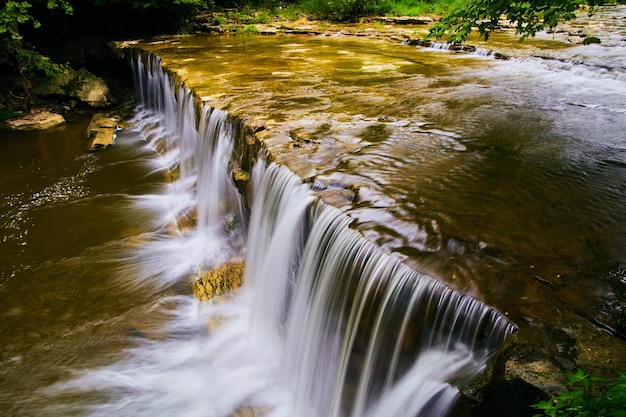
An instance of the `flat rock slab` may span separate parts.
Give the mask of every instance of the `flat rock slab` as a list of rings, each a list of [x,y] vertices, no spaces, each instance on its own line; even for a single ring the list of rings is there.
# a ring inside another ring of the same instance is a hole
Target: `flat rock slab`
[[[103,149],[113,145],[118,127],[118,122],[117,120],[106,115],[106,114],[99,113],[94,115],[87,129],[86,134],[87,138],[92,139],[91,150]]]
[[[7,121],[6,124],[10,130],[19,131],[27,131],[44,130],[63,125],[67,122],[62,115],[44,111],[45,112],[40,112],[29,114],[23,117]]]

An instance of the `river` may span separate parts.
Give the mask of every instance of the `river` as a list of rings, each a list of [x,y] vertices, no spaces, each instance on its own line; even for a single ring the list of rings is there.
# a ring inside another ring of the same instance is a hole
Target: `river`
[[[619,272],[626,262],[626,93],[624,39],[612,36],[602,45],[568,46],[548,37],[520,46],[510,60],[497,60],[483,50],[470,54],[369,39],[295,36],[256,36],[177,38],[135,45],[156,52],[208,104],[264,127],[260,134],[293,171],[313,181],[313,191],[354,220],[349,224],[386,254],[490,305],[524,329],[566,307],[599,323],[613,323],[617,293],[626,283]],[[283,297],[295,290],[276,286],[261,288],[259,275],[271,278],[277,264],[270,255],[299,249],[258,231],[253,235],[275,251],[257,256],[271,260],[268,266],[241,247],[240,238],[216,232],[208,214],[200,231],[175,228],[177,216],[194,206],[212,204],[195,196],[194,183],[203,171],[181,169],[182,181],[169,181],[172,159],[186,154],[180,143],[157,153],[154,137],[171,135],[162,116],[139,107],[135,127],[120,131],[115,146],[103,152],[88,152],[83,135],[90,113],[63,127],[37,133],[1,133],[0,155],[2,203],[0,261],[0,416],[113,415],[223,416],[249,404],[274,415],[307,414],[311,401],[324,399],[331,410],[337,400],[318,387],[333,375],[313,379],[314,369],[330,357],[311,354],[311,368],[304,368],[307,356],[292,356],[308,347],[297,341],[286,353],[272,334],[295,334],[294,324],[261,302],[280,290]],[[240,299],[218,305],[201,303],[193,296],[189,276],[196,268],[244,257],[257,267]],[[305,217],[294,208],[314,198],[289,178],[289,210],[268,206],[297,225]],[[479,371],[483,363],[454,348],[447,357],[428,349],[421,362],[458,363],[465,370]],[[406,381],[426,385],[440,377],[407,371],[388,401],[405,404],[397,395],[414,395]],[[374,406],[367,394],[354,394],[355,414],[382,415],[393,406],[383,401]],[[336,365],[351,376],[360,374],[353,367],[369,363],[365,354]],[[231,317],[220,333],[205,331],[209,318]],[[270,329],[254,315],[259,312],[282,323],[280,329]],[[303,369],[300,376],[284,376],[283,361]],[[309,389],[315,396],[284,388],[285,382]],[[431,404],[425,416],[446,415]],[[308,337],[324,338],[313,322]],[[229,209],[229,216],[241,217],[242,209]],[[378,390],[349,384],[347,390]],[[194,131],[176,127],[182,137]],[[282,226],[285,233],[307,233]],[[444,374],[443,386],[456,377]],[[615,282],[604,279],[617,271]],[[370,362],[372,376],[379,363]]]

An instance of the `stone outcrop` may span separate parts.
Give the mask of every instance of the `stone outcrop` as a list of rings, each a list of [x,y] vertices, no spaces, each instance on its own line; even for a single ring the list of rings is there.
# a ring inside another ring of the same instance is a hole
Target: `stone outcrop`
[[[193,276],[193,291],[195,295],[200,301],[207,302],[219,302],[223,301],[233,292],[238,290],[242,285],[244,270],[244,263],[240,260],[231,260],[212,269],[198,269]],[[210,316],[206,324],[206,328],[211,333],[221,326],[223,322],[229,320],[229,317],[223,316]],[[255,410],[244,408],[241,415],[257,415],[248,413]]]
[[[85,68],[82,68],[76,71],[70,70],[51,79],[37,79],[33,86],[37,95],[42,97],[65,96],[73,100],[82,102],[94,108],[104,108],[111,105],[109,97],[109,88],[103,79],[94,75]]]
[[[43,130],[63,125],[66,123],[65,117],[59,114],[46,111],[42,111],[29,114],[23,117],[10,120],[4,123],[10,130],[21,131],[28,131]]]

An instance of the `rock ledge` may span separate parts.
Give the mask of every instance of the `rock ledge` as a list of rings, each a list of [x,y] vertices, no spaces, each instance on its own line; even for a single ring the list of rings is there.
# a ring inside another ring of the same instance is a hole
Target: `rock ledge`
[[[39,112],[35,112],[19,118],[9,120],[5,122],[6,126],[11,130],[18,131],[30,131],[43,130],[63,125],[66,123],[65,117],[59,114],[46,111],[41,111]]]

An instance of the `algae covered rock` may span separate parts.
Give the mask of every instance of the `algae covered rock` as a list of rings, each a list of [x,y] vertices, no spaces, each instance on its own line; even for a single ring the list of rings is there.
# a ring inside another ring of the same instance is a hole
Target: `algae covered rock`
[[[208,300],[218,301],[237,289],[241,286],[243,279],[244,265],[243,261],[236,260],[225,263],[215,268],[211,269],[198,270],[194,275],[194,283],[193,285],[194,293],[199,300],[204,301],[210,301]]]

